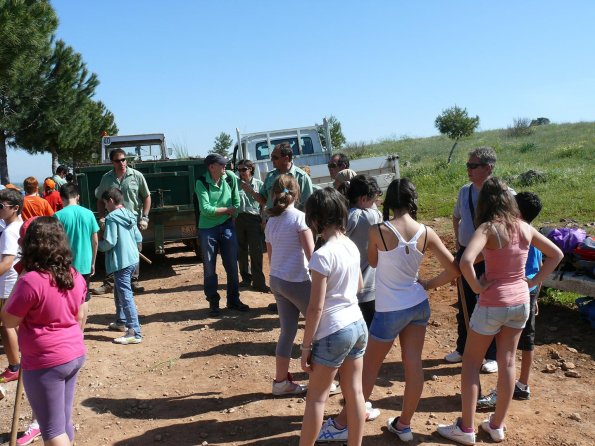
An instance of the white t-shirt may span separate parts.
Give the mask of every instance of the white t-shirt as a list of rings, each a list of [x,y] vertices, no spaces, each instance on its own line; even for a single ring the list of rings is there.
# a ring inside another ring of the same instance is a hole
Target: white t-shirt
[[[14,268],[20,257],[20,248],[18,244],[19,234],[20,229],[23,223],[20,218],[8,225],[6,227],[0,236],[0,260],[1,262],[5,255],[13,255],[14,257],[13,263],[10,269],[0,276],[0,298],[4,299],[8,298],[17,279],[18,275]]]
[[[360,262],[360,255],[357,247],[347,236],[341,236],[337,238],[333,238],[320,248],[314,252],[308,266],[313,270],[327,277],[327,285],[323,310],[319,325],[313,339],[319,340],[333,333],[362,318],[362,314],[358,305],[357,293],[359,284]]]
[[[300,233],[309,229],[305,222],[305,213],[296,209],[291,205],[280,216],[274,217],[270,217],[265,228],[265,238],[266,242],[271,244],[272,248],[272,255],[270,265],[270,275],[291,282],[303,282],[310,279],[307,260],[304,253],[300,239]]]

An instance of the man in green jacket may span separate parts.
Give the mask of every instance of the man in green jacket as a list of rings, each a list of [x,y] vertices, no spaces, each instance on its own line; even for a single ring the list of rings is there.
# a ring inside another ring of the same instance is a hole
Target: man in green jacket
[[[227,308],[242,311],[249,311],[249,306],[241,302],[239,292],[238,263],[238,247],[236,233],[233,220],[237,214],[240,202],[237,178],[233,172],[225,169],[227,161],[222,155],[212,153],[205,158],[207,173],[196,181],[195,192],[198,199],[200,214],[198,225],[199,236],[203,259],[204,283],[204,291],[210,307],[210,315],[215,316],[219,315],[219,309],[218,278],[216,272],[216,263],[217,251],[221,254],[222,262],[227,274]]]

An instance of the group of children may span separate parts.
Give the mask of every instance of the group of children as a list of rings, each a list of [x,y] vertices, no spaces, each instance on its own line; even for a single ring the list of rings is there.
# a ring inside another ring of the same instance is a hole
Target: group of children
[[[380,411],[366,401],[371,394],[381,365],[398,336],[406,379],[401,416],[388,418],[387,428],[402,441],[412,441],[411,421],[423,391],[422,351],[430,310],[427,291],[449,283],[462,273],[480,298],[470,322],[470,331],[463,359],[462,384],[462,416],[452,424],[438,426],[438,434],[462,444],[476,444],[473,422],[478,394],[479,372],[485,352],[494,337],[498,348],[497,360],[499,367],[496,411],[480,425],[496,442],[504,439],[504,419],[514,393],[521,400],[529,397],[528,379],[534,338],[535,287],[554,270],[562,257],[560,250],[528,223],[540,212],[541,204],[533,193],[521,193],[515,198],[499,178],[489,178],[481,189],[476,218],[477,230],[459,265],[434,231],[417,221],[417,191],[408,179],[394,180],[389,187],[384,202],[384,216],[380,215],[374,204],[380,192],[372,179],[362,175],[352,178],[344,196],[332,187],[315,191],[305,204],[305,213],[296,209],[294,203],[299,200],[299,189],[293,177],[281,174],[273,186],[274,203],[265,232],[271,264],[271,287],[278,306],[281,330],[276,352],[276,369],[273,391],[275,395],[307,393],[300,446],[312,445],[316,442],[346,442],[348,446],[361,445],[364,421],[378,418]],[[302,369],[310,374],[308,386],[293,382],[289,373],[290,355],[300,313],[305,316],[301,362]],[[338,372],[345,402],[341,413],[323,423],[324,408]],[[426,251],[432,252],[443,270],[433,278],[419,278],[420,265]],[[477,278],[471,265],[481,253],[486,260],[487,269],[484,276]],[[518,346],[524,350],[520,380],[515,382],[515,352]],[[542,265],[540,251],[546,255]]]
[[[117,321],[122,323],[127,332],[113,341],[119,344],[141,343],[142,337],[131,289],[131,274],[140,259],[137,244],[142,240],[135,217],[122,206],[122,193],[116,188],[108,189],[102,197],[109,212],[100,241],[98,235],[100,228],[92,212],[78,205],[79,194],[76,185],[67,182],[59,189],[61,209],[45,209],[46,200],[33,191],[33,186],[37,187],[37,181],[32,177],[25,181],[25,196],[15,189],[7,188],[0,191],[0,307],[3,311],[0,332],[9,367],[0,375],[0,382],[4,383],[16,380],[21,372],[26,392],[34,413],[34,421],[17,441],[18,445],[27,445],[41,434],[45,444],[70,446],[74,438],[71,416],[76,378],[85,358],[85,350],[82,335],[88,311],[90,277],[94,275],[97,250],[105,251],[106,271],[114,273],[116,280],[115,294]],[[51,179],[46,181],[46,188],[52,186]]]

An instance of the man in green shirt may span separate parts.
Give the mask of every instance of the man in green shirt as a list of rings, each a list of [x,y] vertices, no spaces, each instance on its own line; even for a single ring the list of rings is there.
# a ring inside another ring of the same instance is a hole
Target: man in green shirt
[[[95,196],[97,200],[97,210],[100,217],[104,216],[106,212],[104,202],[101,198],[103,193],[107,190],[113,187],[117,188],[122,192],[124,200],[124,207],[131,211],[138,219],[138,226],[141,231],[146,230],[149,222],[149,213],[151,205],[151,195],[146,181],[142,173],[132,168],[127,166],[126,154],[123,149],[118,148],[112,150],[109,155],[112,163],[113,169],[105,173],[95,191]],[[132,290],[136,293],[144,291],[144,288],[138,284],[139,268],[133,274]],[[108,292],[109,286],[105,282],[102,287],[94,290],[95,294],[101,294]]]
[[[236,232],[233,220],[237,214],[240,203],[238,180],[234,173],[225,169],[227,162],[226,158],[218,154],[212,153],[207,156],[204,161],[208,171],[196,181],[195,190],[199,205],[200,215],[198,226],[199,237],[203,259],[204,283],[204,291],[210,307],[210,315],[215,316],[219,315],[219,309],[218,278],[216,272],[216,258],[219,251],[227,276],[227,308],[242,311],[249,311],[249,306],[241,302],[239,291],[238,264],[238,249]]]

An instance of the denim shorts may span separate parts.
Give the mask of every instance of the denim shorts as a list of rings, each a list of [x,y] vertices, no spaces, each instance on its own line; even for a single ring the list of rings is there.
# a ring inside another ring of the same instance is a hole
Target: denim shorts
[[[376,340],[382,342],[393,342],[397,337],[401,331],[409,325],[414,325],[427,326],[431,312],[428,299],[427,299],[414,306],[406,309],[386,312],[375,312],[370,329],[370,336]]]
[[[352,359],[363,357],[367,345],[368,335],[368,331],[363,318],[319,340],[313,342],[311,362],[333,368],[339,368],[347,356]]]
[[[477,305],[474,310],[469,323],[470,327],[476,332],[483,335],[494,335],[500,332],[501,328],[504,326],[515,329],[523,329],[530,313],[530,302],[509,307],[489,307]]]

